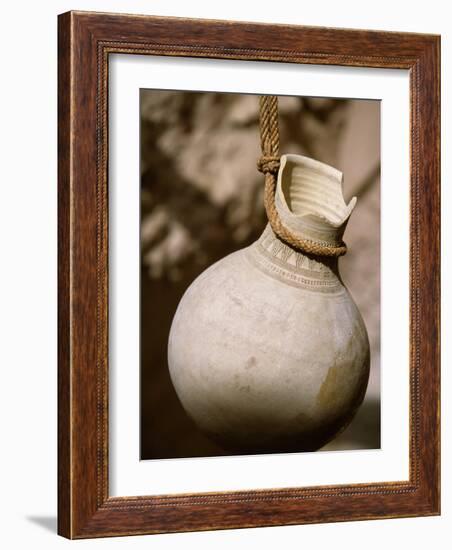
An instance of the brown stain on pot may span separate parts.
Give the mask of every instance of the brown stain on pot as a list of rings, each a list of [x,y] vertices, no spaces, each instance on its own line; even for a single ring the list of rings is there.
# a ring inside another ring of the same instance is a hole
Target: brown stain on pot
[[[317,403],[320,407],[327,406],[332,406],[336,405],[340,397],[340,390],[338,382],[339,382],[339,372],[340,368],[336,366],[333,366],[329,368],[327,375],[320,388],[319,392],[317,396]]]

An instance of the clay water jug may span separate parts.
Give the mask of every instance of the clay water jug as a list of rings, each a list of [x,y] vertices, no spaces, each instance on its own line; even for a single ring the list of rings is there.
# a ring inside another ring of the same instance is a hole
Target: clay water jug
[[[208,268],[187,289],[176,311],[169,336],[168,353],[170,375],[177,394],[185,410],[203,432],[227,450],[245,453],[313,451],[320,448],[337,435],[352,419],[363,399],[368,383],[370,358],[367,332],[359,311],[339,274],[338,258],[308,255],[293,249],[277,238],[268,224],[261,237],[252,245],[229,255]],[[342,174],[334,168],[320,162],[298,155],[282,155],[277,181],[275,204],[281,220],[295,235],[328,245],[341,243],[345,227],[356,202],[354,197],[347,206],[342,196]]]

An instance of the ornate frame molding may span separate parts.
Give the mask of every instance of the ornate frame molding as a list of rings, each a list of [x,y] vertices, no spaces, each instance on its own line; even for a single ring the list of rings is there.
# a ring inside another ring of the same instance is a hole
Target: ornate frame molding
[[[69,12],[59,16],[58,195],[59,220],[58,267],[59,317],[58,322],[59,474],[58,532],[65,537],[76,538],[308,523],[439,514],[440,487],[439,396],[439,296],[440,120],[440,37],[431,35],[231,22],[83,12]],[[405,69],[410,70],[411,136],[410,305],[410,481],[368,484],[140,497],[108,497],[108,88],[108,58],[112,53],[201,57]]]

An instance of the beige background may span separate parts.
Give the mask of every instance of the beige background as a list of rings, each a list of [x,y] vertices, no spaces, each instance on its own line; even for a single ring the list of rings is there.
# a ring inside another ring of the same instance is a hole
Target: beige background
[[[159,458],[220,455],[225,453],[200,433],[181,407],[169,378],[166,354],[167,339],[172,318],[180,298],[193,279],[208,266],[228,253],[248,245],[259,236],[266,222],[262,201],[263,177],[256,169],[256,161],[259,155],[258,98],[252,95],[141,90],[141,205],[142,209],[141,228],[142,256],[141,280],[141,458]],[[350,251],[340,261],[341,274],[359,307],[367,326],[371,347],[371,377],[365,401],[351,425],[324,449],[378,448],[380,444],[380,325],[380,106],[379,101],[281,97],[279,103],[282,153],[301,153],[335,166],[344,172],[344,194],[347,201],[355,194],[359,200],[344,235]]]

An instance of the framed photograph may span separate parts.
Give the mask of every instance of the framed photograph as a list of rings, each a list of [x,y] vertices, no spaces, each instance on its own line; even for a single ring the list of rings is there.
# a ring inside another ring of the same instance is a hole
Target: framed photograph
[[[439,372],[440,175],[439,146],[440,38],[434,35],[78,12],[59,15],[58,200],[59,216],[58,273],[59,311],[58,384],[59,412],[58,531],[67,538],[80,538],[432,515],[440,514]]]

